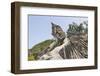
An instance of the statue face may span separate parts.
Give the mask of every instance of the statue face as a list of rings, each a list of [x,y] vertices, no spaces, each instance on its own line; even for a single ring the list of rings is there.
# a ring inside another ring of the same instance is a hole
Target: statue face
[[[55,38],[60,39],[61,39],[65,38],[65,34],[61,27],[60,26],[53,23],[51,23],[52,25],[52,34]]]

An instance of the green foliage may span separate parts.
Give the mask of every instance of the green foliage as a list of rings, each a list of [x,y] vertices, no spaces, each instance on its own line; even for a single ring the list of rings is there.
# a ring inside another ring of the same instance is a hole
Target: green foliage
[[[28,55],[28,60],[30,61],[35,60],[35,59],[34,55]]]
[[[54,40],[50,39],[48,40],[46,40],[37,44],[34,46],[33,46],[31,50],[32,50],[32,54],[28,56],[28,60],[31,61],[32,60],[36,60],[37,56],[37,54],[41,51],[42,51],[48,47]]]
[[[35,45],[35,46],[32,47],[32,52],[35,53],[43,50],[49,46],[54,40],[44,40],[46,41],[40,42],[40,43]]]
[[[67,33],[84,33],[82,32],[87,33],[88,29],[88,24],[85,20],[84,22],[79,24],[78,26],[78,24],[74,22],[71,24],[69,24],[69,29],[68,27]],[[86,28],[82,25],[85,24],[86,26]]]

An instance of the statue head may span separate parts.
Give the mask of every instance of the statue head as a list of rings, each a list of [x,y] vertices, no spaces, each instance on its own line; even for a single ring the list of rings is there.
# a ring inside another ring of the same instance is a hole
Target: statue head
[[[51,21],[52,27],[52,35],[57,39],[64,39],[65,38],[65,34],[61,27],[59,25],[55,24],[52,22]]]

